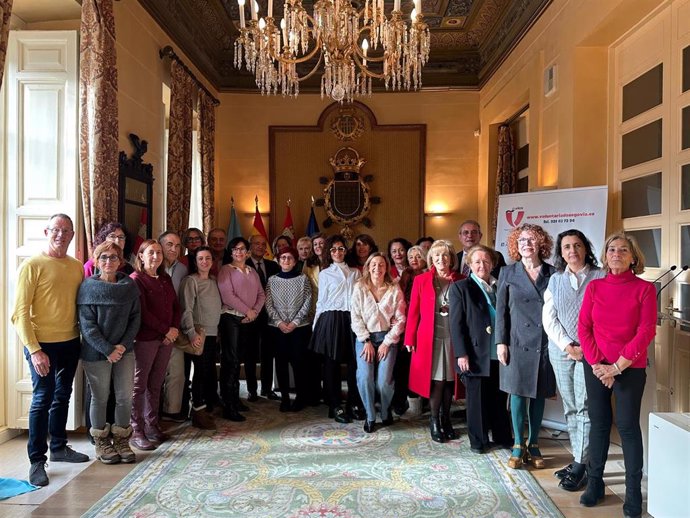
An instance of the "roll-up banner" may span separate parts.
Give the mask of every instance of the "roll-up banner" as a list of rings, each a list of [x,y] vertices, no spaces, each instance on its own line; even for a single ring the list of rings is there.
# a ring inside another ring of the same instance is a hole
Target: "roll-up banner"
[[[515,262],[508,256],[507,243],[508,236],[513,229],[527,223],[539,225],[552,236],[554,243],[553,254],[557,253],[554,246],[559,233],[571,229],[580,230],[592,243],[595,255],[599,259],[606,236],[606,225],[608,190],[607,186],[590,187],[540,191],[499,196],[499,202],[496,238],[496,249],[503,254],[508,264]],[[563,431],[567,431],[561,399],[559,394],[556,401],[547,399],[543,424],[548,427]]]

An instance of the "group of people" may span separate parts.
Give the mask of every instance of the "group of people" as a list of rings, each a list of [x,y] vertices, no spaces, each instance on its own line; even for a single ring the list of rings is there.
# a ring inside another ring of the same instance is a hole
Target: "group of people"
[[[135,462],[133,449],[150,450],[168,438],[159,425],[160,416],[188,418],[199,428],[215,430],[214,409],[230,421],[243,421],[249,408],[240,398],[240,368],[243,363],[249,403],[259,398],[256,364],[261,363],[261,396],[280,401],[279,411],[296,411],[325,401],[329,417],[343,424],[362,419],[365,433],[393,424],[393,414],[420,413],[423,400],[428,399],[430,438],[441,443],[459,438],[451,422],[451,402],[464,386],[470,449],[479,455],[495,445],[511,449],[508,467],[546,467],[538,443],[546,399],[561,393],[574,461],[556,472],[562,488],[573,492],[587,486],[580,503],[592,507],[604,497],[603,472],[609,445],[613,394],[626,467],[625,515],[641,515],[642,440],[639,422],[648,345],[655,335],[656,303],[654,286],[638,277],[644,270],[644,258],[633,237],[621,232],[607,238],[600,269],[589,239],[575,228],[557,236],[554,265],[548,263],[554,245],[552,237],[538,225],[523,224],[508,235],[509,266],[499,252],[480,244],[482,233],[477,221],[464,221],[458,233],[462,249],[458,254],[450,241],[423,237],[415,245],[403,238],[392,239],[383,253],[369,234],[358,235],[350,248],[342,235],[300,237],[295,246],[283,235],[272,243],[273,260],[266,259],[268,243],[263,236],[237,237],[227,243],[223,229],[212,229],[206,238],[200,229],[190,228],[181,237],[171,231],[138,244],[133,268],[126,259],[127,234],[120,223],[109,223],[96,235],[93,255],[84,266],[66,254],[74,232],[70,217],[57,213],[46,226],[47,251],[24,262],[19,273],[13,320],[29,363],[33,385],[29,440],[30,481],[37,486],[49,483],[45,468],[48,433],[51,461],[84,462],[88,457],[69,448],[65,428],[72,381],[81,357],[91,393],[88,417],[98,459],[105,463]],[[343,402],[341,368],[346,365],[347,396]],[[274,360],[279,394],[273,391]],[[290,399],[292,368],[296,398]],[[220,378],[216,376],[216,357],[220,357]]]

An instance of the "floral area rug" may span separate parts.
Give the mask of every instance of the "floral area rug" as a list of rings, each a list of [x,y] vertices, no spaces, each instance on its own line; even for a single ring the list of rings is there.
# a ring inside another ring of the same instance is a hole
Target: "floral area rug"
[[[217,419],[218,432],[203,432],[191,427],[184,427],[136,468],[86,513],[86,517],[120,516],[153,517],[334,518],[489,517],[563,517],[528,471],[507,469],[508,451],[496,449],[485,455],[471,454],[464,428],[456,427],[463,434],[459,440],[439,445],[431,441],[425,420],[401,420],[370,435],[362,431],[362,422],[339,424],[325,417],[325,406],[294,413],[279,413],[275,403],[263,401],[254,405],[243,424]]]

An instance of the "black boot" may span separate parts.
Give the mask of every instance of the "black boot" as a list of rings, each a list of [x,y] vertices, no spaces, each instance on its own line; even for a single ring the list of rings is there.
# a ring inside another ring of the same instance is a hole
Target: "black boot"
[[[438,416],[436,417],[430,416],[429,426],[430,434],[433,441],[440,443],[443,443],[444,441],[443,433],[441,427]]]
[[[593,507],[603,501],[605,493],[605,487],[602,479],[597,477],[593,477],[589,476],[587,482],[587,486],[580,498],[580,504],[587,507]]]
[[[458,437],[456,433],[453,428],[450,416],[449,414],[444,413],[440,419],[444,440],[449,441],[456,440]]]

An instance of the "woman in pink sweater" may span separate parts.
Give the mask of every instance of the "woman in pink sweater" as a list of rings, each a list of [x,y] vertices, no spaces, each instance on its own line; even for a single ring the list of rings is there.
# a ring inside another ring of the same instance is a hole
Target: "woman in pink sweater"
[[[625,517],[637,517],[642,515],[641,485],[643,461],[643,446],[640,425],[640,409],[646,378],[647,349],[656,332],[657,307],[654,285],[636,276],[644,272],[645,259],[635,239],[623,232],[612,234],[606,241],[602,261],[607,273],[606,277],[591,281],[587,288],[579,316],[578,333],[585,360],[584,369],[591,423],[589,460],[587,468],[588,485],[580,500],[581,504],[588,507],[598,504],[604,497],[603,471],[607,458],[612,418],[611,398],[615,395],[617,426],[621,437],[625,466],[626,492],[623,508]]]

